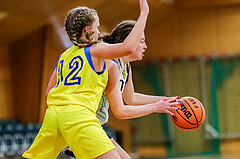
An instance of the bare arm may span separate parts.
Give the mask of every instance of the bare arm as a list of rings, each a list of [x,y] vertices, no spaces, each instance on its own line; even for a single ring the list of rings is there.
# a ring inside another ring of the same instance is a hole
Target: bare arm
[[[46,91],[46,96],[47,96],[49,92],[56,84],[56,77],[57,79],[56,69],[55,69],[50,78]]]
[[[180,103],[176,102],[176,98],[167,100],[160,100],[157,102],[143,105],[139,106],[129,105],[124,105],[121,94],[119,86],[119,73],[117,65],[113,62],[111,60],[111,66],[110,64],[108,65],[109,71],[109,82],[107,87],[105,91],[110,105],[110,107],[115,117],[119,118],[120,119],[127,119],[139,117],[147,115],[155,112],[162,113],[167,113],[173,115],[175,115],[169,110],[175,109],[179,109],[175,107],[171,107],[174,105],[178,105]]]
[[[131,67],[129,73],[129,77],[128,81],[125,86],[123,93],[122,92],[123,99],[126,104],[135,105],[141,105],[145,104],[154,103],[160,100],[165,100],[178,98],[180,97],[169,97],[157,96],[149,95],[138,93],[137,94],[134,90],[134,87],[132,78],[132,74]]]
[[[122,57],[133,53],[136,49],[139,41],[140,41],[142,34],[144,31],[147,19],[149,13],[149,9],[148,5],[147,0],[139,0],[140,6],[140,15],[134,27],[131,32],[128,36],[124,41],[123,43],[113,44],[100,43],[92,46],[91,49],[91,54],[97,58],[110,59]]]
[[[146,94],[137,93],[134,91],[134,87],[132,79],[132,75],[131,68],[129,72],[129,77],[128,81],[125,86],[124,90],[122,94],[124,100],[126,104],[140,105],[145,104],[153,103],[158,101],[163,98],[159,96],[144,95]]]

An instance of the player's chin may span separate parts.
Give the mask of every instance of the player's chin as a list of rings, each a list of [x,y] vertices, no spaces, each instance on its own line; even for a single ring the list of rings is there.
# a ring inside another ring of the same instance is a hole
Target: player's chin
[[[138,58],[138,60],[142,60],[144,56],[144,54],[141,54]]]
[[[138,56],[137,61],[141,61],[143,58],[144,57],[139,57]]]

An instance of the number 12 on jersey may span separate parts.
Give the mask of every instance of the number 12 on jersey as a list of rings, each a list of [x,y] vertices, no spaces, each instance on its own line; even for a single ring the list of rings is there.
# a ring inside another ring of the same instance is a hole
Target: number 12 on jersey
[[[57,72],[57,85],[54,87],[58,87],[58,86],[60,82],[64,82],[65,87],[66,86],[75,85],[80,85],[81,83],[81,77],[78,77],[78,73],[82,70],[83,64],[83,58],[82,60],[81,56],[77,56],[73,58],[66,67],[68,67],[69,68],[64,68],[68,70],[66,75],[64,78],[63,74],[64,60],[61,60],[58,65]]]

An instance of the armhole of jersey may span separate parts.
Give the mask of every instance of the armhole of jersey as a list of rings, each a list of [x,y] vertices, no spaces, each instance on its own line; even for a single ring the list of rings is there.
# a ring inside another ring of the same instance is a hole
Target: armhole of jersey
[[[104,60],[104,65],[102,71],[99,73],[96,72],[94,67],[93,64],[90,52],[90,47],[92,46],[89,46],[84,48],[85,55],[89,64],[94,72],[99,75],[103,74],[105,71],[106,67],[106,63]]]
[[[98,73],[98,75],[100,75],[104,73],[106,69],[106,62],[104,60],[104,64],[102,72]]]
[[[127,75],[126,84],[128,82],[130,70],[130,63],[128,63],[127,66]]]
[[[117,63],[116,59],[112,59],[112,62],[113,60],[116,64]]]
[[[120,67],[122,68],[123,66],[122,65],[122,61],[121,63],[122,59],[119,58],[117,59]]]

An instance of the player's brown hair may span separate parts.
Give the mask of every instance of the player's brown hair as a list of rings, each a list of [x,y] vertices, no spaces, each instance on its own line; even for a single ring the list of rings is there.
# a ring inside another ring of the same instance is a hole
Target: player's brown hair
[[[93,31],[87,31],[86,33],[86,37],[88,40],[87,42],[80,39],[81,36],[85,27],[88,26],[92,27],[92,25],[95,20],[95,16],[97,16],[97,11],[93,9],[91,9],[87,7],[78,7],[71,10],[65,21],[65,29],[69,38],[73,43],[75,45],[81,48],[84,47],[92,45],[98,42],[95,40],[94,39],[92,35],[93,35]]]
[[[111,34],[106,34],[101,36],[100,39],[107,43],[113,44],[116,43],[121,43],[125,40],[132,30],[136,23],[136,21],[130,20],[126,20],[124,21],[123,21],[116,26],[113,30]]]

